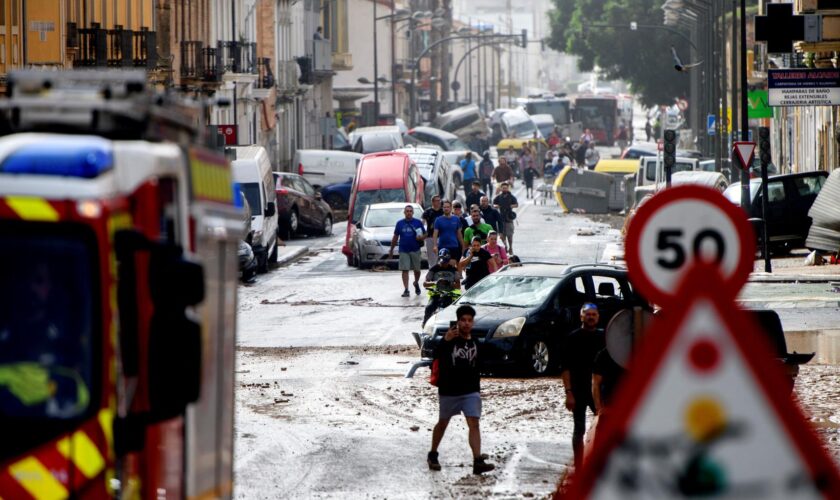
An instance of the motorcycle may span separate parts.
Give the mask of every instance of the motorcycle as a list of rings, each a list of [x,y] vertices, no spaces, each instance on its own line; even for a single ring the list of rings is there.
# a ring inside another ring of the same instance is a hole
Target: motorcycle
[[[424,312],[424,317],[421,326],[425,326],[426,321],[439,310],[446,308],[461,296],[461,289],[455,289],[451,281],[444,279],[440,279],[436,281],[435,285],[428,289],[429,301]]]
[[[250,245],[245,240],[240,240],[238,248],[239,275],[240,280],[244,283],[253,283],[256,277],[258,264],[254,253]]]

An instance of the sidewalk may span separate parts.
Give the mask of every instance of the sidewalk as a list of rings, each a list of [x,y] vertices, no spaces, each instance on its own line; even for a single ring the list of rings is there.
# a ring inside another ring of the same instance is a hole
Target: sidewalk
[[[276,266],[284,266],[289,264],[309,252],[310,248],[305,241],[293,242],[286,242],[285,246],[278,246],[278,252]]]

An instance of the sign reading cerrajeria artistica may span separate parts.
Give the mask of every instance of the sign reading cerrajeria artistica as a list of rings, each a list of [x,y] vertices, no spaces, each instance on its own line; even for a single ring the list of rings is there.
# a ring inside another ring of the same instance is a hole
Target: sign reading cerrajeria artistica
[[[829,68],[823,69],[773,69],[768,71],[769,106],[817,106],[840,105],[840,69]]]

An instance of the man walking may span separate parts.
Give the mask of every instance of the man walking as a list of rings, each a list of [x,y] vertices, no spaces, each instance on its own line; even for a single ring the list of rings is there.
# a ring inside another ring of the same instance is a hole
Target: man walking
[[[487,195],[492,196],[493,185],[492,180],[494,168],[495,168],[491,159],[489,152],[485,152],[482,160],[479,165],[479,172],[480,188],[486,189]]]
[[[605,338],[603,329],[597,328],[600,319],[597,306],[591,303],[587,303],[582,306],[580,313],[581,327],[571,332],[566,338],[561,360],[561,377],[565,390],[566,400],[565,405],[568,411],[573,413],[574,425],[572,439],[575,467],[578,468],[583,458],[583,439],[586,429],[586,411],[588,407],[595,413],[595,408],[592,395],[592,384],[594,360],[597,354],[605,348]]]
[[[480,474],[493,470],[495,465],[486,462],[481,452],[481,441],[479,423],[482,404],[480,393],[480,377],[478,365],[478,345],[471,335],[476,310],[466,304],[456,310],[457,323],[451,326],[435,349],[435,358],[439,365],[438,389],[439,393],[439,419],[433,430],[431,450],[428,454],[427,461],[429,468],[434,471],[442,470],[439,460],[438,448],[451,418],[461,413],[465,416],[468,428],[468,439],[473,457],[473,474]]]
[[[402,280],[404,287],[403,297],[409,297],[408,281],[409,271],[414,270],[414,289],[416,294],[420,296],[421,290],[419,284],[421,269],[421,244],[425,238],[426,232],[421,222],[413,218],[414,208],[410,205],[406,205],[404,212],[405,218],[397,222],[395,228],[388,255],[389,260],[393,258],[394,247],[399,243],[399,269],[402,273]]]
[[[474,205],[479,205],[481,197],[485,194],[480,190],[481,186],[481,182],[475,179],[471,184],[471,190],[467,193],[465,202],[465,206],[469,209]]]
[[[481,215],[485,223],[491,226],[496,232],[501,232],[503,227],[503,223],[501,215],[499,211],[489,204],[489,196],[481,196],[479,208],[481,212]]]
[[[447,200],[443,202],[443,215],[436,218],[433,227],[434,229],[433,236],[435,243],[433,250],[433,255],[437,255],[439,250],[446,248],[453,259],[457,259],[462,253],[462,249],[465,247],[462,233],[461,218],[452,214],[452,203]],[[456,260],[452,265],[458,265]]]
[[[440,195],[434,195],[431,200],[432,206],[424,211],[422,215],[422,218],[426,225],[426,230],[427,238],[425,240],[425,244],[427,252],[427,257],[430,263],[434,260],[436,256],[435,249],[436,239],[427,237],[434,233],[434,223],[436,218],[443,215],[443,210]]]
[[[514,173],[512,169],[508,163],[505,157],[499,157],[499,164],[494,171],[493,175],[496,182],[499,184],[507,182],[512,184],[514,179]]]
[[[472,153],[467,152],[464,159],[460,161],[460,166],[463,172],[463,188],[465,194],[469,193],[472,182],[478,180],[478,175],[475,161],[472,158]]]
[[[482,246],[487,242],[487,238],[493,227],[482,221],[481,212],[478,205],[473,205],[470,210],[470,225],[464,232],[464,242],[471,242],[474,237],[479,237]]]
[[[510,192],[510,185],[506,182],[501,183],[501,194],[496,197],[493,202],[501,214],[504,226],[501,233],[503,237],[505,245],[510,254],[514,254],[513,247],[514,222],[516,215],[513,209],[518,207],[518,201],[514,195]]]

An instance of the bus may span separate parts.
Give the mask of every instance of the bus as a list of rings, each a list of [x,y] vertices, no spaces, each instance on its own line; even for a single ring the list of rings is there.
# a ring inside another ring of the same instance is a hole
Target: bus
[[[518,98],[517,103],[525,109],[529,115],[549,114],[552,116],[561,136],[568,137],[573,141],[577,141],[582,133],[583,127],[573,119],[572,101],[563,94],[555,95],[547,94],[540,96],[530,96],[526,98]]]
[[[620,124],[624,123],[627,133],[627,143],[632,142],[632,125],[633,101],[632,96],[621,94],[617,95],[611,94],[582,95],[575,99],[574,115],[577,122],[581,123],[584,129],[589,129],[596,143],[610,146],[614,145],[620,128]]]

